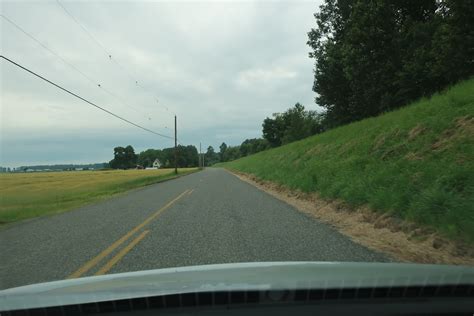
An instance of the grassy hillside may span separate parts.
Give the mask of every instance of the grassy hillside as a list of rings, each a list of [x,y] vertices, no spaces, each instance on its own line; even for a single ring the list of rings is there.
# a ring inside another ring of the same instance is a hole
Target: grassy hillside
[[[154,170],[123,170],[89,171],[53,172],[23,173],[6,173],[0,174],[0,224],[8,223],[34,217],[66,211],[131,189],[163,181],[175,177],[174,169],[156,169]],[[197,168],[184,168],[179,170],[180,175],[197,171]]]
[[[365,204],[380,212],[390,212],[394,215],[433,227],[448,237],[474,242],[474,79],[461,83],[444,92],[429,99],[423,99],[402,109],[335,129],[309,138],[221,165],[227,168],[254,174],[259,178],[272,181],[294,189],[310,192],[316,191],[324,198],[339,198],[354,206]]]

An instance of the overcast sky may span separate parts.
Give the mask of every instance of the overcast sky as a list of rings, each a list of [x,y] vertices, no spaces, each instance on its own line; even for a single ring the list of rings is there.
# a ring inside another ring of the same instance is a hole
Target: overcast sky
[[[264,118],[300,102],[310,109],[317,109],[312,90],[314,61],[308,58],[307,33],[315,24],[313,15],[321,1],[245,2],[222,1],[216,2],[128,2],[104,1],[78,2],[61,1],[64,7],[98,40],[98,44],[54,1],[1,1],[1,13],[13,21],[80,71],[75,70],[0,17],[1,54],[115,113],[155,131],[172,136],[173,114],[178,115],[178,138],[182,144],[203,145],[203,152],[210,144],[216,148],[223,142],[232,145],[240,144],[245,138],[261,137],[261,124]],[[172,147],[172,140],[153,135],[118,120],[1,60],[1,149],[0,165],[13,167],[30,164],[83,163],[108,161],[113,158],[113,147],[132,145],[137,153],[144,149]],[[113,62],[107,56],[104,49],[112,55]]]

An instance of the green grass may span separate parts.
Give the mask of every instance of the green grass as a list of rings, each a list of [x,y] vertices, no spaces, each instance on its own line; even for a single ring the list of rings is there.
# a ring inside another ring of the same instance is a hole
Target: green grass
[[[338,198],[353,206],[367,205],[379,212],[389,212],[394,215],[435,229],[446,237],[471,243],[474,241],[474,79],[460,83],[440,94],[421,100],[399,110],[337,128],[309,138],[234,161],[218,165],[231,169],[253,174],[261,179],[273,181],[289,188],[309,192],[317,192],[324,198],[331,199]]]
[[[51,172],[31,173],[0,174],[0,224],[9,223],[29,218],[58,213],[101,200],[121,192],[174,178],[174,169],[161,169],[157,170],[118,170],[96,171]],[[197,171],[197,168],[178,169],[178,175],[183,175]]]

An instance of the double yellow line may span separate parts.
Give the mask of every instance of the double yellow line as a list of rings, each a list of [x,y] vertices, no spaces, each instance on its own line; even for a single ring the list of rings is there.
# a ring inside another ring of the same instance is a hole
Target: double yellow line
[[[100,261],[112,253],[117,248],[126,241],[133,235],[156,218],[167,209],[191,190],[188,189],[172,200],[127,233],[95,257],[86,263],[73,273],[66,278],[68,279],[77,278],[81,276],[97,265]],[[102,275],[109,271],[112,267],[149,233],[149,230],[144,231],[101,268],[94,275]]]

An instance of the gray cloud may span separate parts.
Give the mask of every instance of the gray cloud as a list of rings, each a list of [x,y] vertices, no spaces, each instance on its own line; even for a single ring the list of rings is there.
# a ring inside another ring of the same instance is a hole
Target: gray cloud
[[[4,2],[0,11],[104,87],[119,96],[120,102],[106,93],[6,22],[1,18],[2,54],[15,60],[103,106],[160,133],[172,134],[173,114],[177,113],[179,120],[179,138],[181,143],[216,147],[222,142],[237,144],[247,138],[261,136],[261,123],[265,117],[285,109],[298,101],[315,110],[314,94],[311,90],[313,61],[307,57],[309,49],[306,45],[307,33],[314,24],[313,14],[319,3],[290,1],[284,2],[76,2],[63,2],[64,6],[94,35],[125,71],[109,60],[104,52],[62,10],[55,2]],[[1,165],[14,166],[27,163],[67,162],[92,162],[110,160],[113,146],[131,144],[138,150],[171,146],[171,142],[146,133],[117,120],[1,61]],[[129,78],[130,74],[139,81],[142,90]]]

